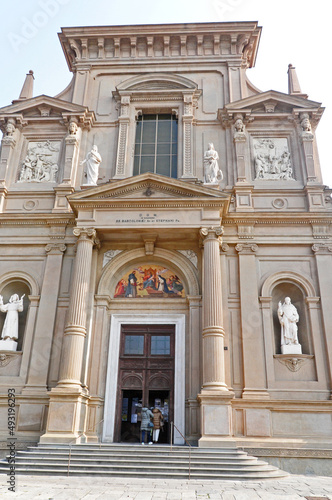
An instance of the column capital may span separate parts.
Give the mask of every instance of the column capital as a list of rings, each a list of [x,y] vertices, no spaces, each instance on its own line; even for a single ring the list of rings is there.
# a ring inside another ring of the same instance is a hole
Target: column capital
[[[62,243],[51,243],[46,245],[45,250],[48,255],[56,255],[62,254],[64,253],[66,249],[66,245]]]
[[[217,226],[219,227],[204,227],[200,228],[200,235],[203,241],[203,245],[206,241],[213,240],[218,240],[220,244],[221,242],[221,236],[222,236],[224,232],[224,228],[221,226]]]
[[[258,245],[254,243],[240,243],[235,246],[235,250],[240,254],[249,254],[256,253],[258,250]]]
[[[316,243],[312,245],[312,251],[316,254],[326,254],[324,255],[331,254],[332,252],[332,244],[318,244]]]
[[[73,230],[73,234],[78,237],[79,241],[86,240],[90,240],[94,245],[96,238],[96,231],[94,228],[76,227]]]

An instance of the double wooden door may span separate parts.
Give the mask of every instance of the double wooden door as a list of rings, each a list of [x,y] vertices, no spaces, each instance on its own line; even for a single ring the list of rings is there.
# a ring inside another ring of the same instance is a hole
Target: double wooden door
[[[115,435],[118,442],[140,442],[141,406],[160,408],[163,414],[165,423],[163,430],[160,434],[159,442],[169,442],[170,423],[173,419],[174,407],[174,361],[175,339],[175,327],[171,325],[122,325],[120,349],[117,401],[117,411]]]

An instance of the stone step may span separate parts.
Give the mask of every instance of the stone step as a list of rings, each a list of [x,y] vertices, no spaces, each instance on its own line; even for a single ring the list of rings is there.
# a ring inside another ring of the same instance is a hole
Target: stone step
[[[142,446],[138,445],[86,445],[46,445],[35,447],[31,447],[26,451],[18,451],[15,466],[17,474],[48,474],[67,475],[70,454],[69,475],[107,475],[121,477],[132,477],[179,478],[188,479],[189,471],[189,450],[191,453],[191,478],[202,479],[232,478],[245,479],[253,478],[284,477],[286,473],[254,457],[250,456],[242,450],[225,448],[221,450],[204,448],[172,447],[165,445]],[[7,472],[9,467],[7,461],[1,461],[0,466],[0,472]]]

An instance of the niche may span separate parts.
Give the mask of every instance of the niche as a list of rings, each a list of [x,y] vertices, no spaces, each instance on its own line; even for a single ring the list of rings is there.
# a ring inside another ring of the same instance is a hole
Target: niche
[[[14,294],[18,294],[20,298],[24,294],[23,302],[24,308],[23,312],[19,312],[19,328],[18,341],[17,351],[22,351],[25,327],[26,324],[28,311],[30,302],[28,296],[31,292],[28,286],[25,282],[17,280],[18,281],[12,281],[4,286],[0,293],[3,297],[4,304],[7,304],[10,298]],[[6,316],[6,313],[0,312],[0,333],[2,331]]]
[[[312,348],[310,338],[308,315],[305,300],[305,295],[300,287],[291,282],[283,282],[275,286],[272,293],[272,306],[273,316],[274,338],[274,350],[275,354],[281,354],[281,328],[277,313],[279,301],[284,302],[285,297],[290,297],[292,303],[296,308],[300,318],[297,324],[298,328],[298,338],[302,348],[302,354],[312,354]]]

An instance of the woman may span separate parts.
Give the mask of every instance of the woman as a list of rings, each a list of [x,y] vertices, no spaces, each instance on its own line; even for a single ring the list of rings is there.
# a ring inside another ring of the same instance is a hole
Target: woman
[[[151,428],[150,426],[151,418],[153,418],[153,413],[146,407],[142,407],[141,414],[141,427],[140,427],[142,435],[142,445],[144,445],[145,441],[145,432],[149,433],[149,432]],[[152,441],[149,441],[149,444],[153,445]]]
[[[163,422],[163,417],[162,413],[159,408],[156,408],[156,407],[152,410],[153,416],[153,426],[154,424],[153,433],[153,442],[157,443],[158,442],[161,425],[162,420]]]

